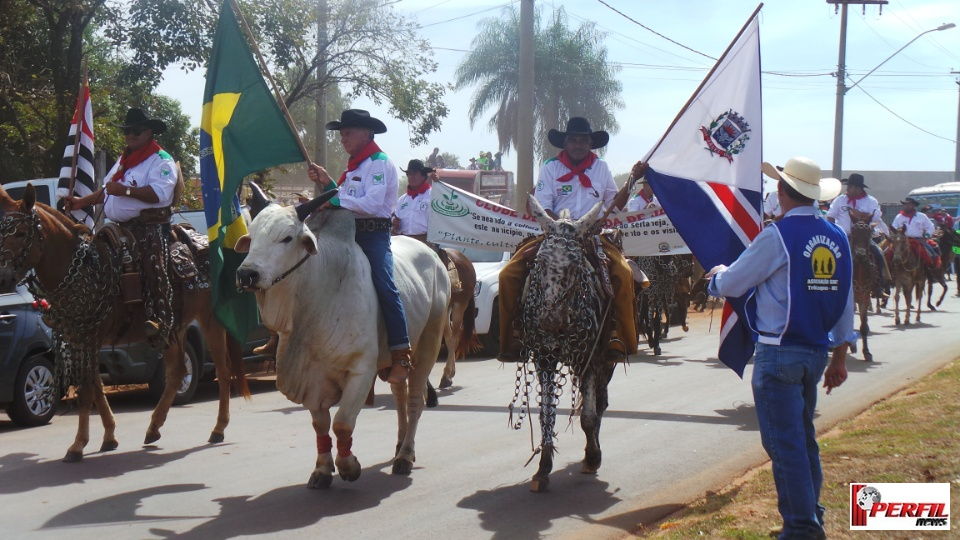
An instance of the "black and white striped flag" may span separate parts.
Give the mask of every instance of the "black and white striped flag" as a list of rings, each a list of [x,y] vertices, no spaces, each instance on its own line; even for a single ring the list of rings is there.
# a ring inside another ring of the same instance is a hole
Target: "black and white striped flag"
[[[77,107],[70,130],[69,141],[64,152],[57,192],[58,198],[69,194],[70,181],[73,168],[74,155],[76,155],[76,176],[73,189],[75,197],[83,197],[96,190],[93,161],[94,143],[92,109],[88,85],[84,85],[78,101]],[[93,206],[74,209],[71,213],[74,218],[92,228],[94,224]],[[79,148],[75,152],[74,145],[79,141]],[[76,136],[79,130],[80,136],[78,140]]]

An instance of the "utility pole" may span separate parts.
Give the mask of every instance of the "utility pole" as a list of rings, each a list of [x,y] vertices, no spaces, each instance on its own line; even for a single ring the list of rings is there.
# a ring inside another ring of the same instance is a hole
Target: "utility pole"
[[[525,213],[528,193],[533,188],[533,155],[534,103],[534,0],[521,0],[520,15],[520,49],[518,91],[517,168],[516,194],[514,208],[520,214]]]
[[[956,81],[958,88],[958,114],[957,131],[955,145],[956,145],[955,158],[955,181],[960,182],[960,77]],[[960,75],[960,71],[952,71],[951,74]]]
[[[882,6],[888,3],[888,0],[825,0],[830,4],[834,4],[836,9],[841,11],[841,23],[837,73],[837,91],[835,111],[834,142],[833,151],[832,174],[833,178],[842,178],[842,154],[844,96],[847,90],[845,83],[846,72],[845,67],[846,38],[847,26],[847,4],[861,4],[865,13],[866,5],[871,4],[879,5],[882,14]]]
[[[326,60],[328,44],[327,31],[327,21],[328,17],[327,0],[317,0],[318,19],[317,24],[317,38],[318,64],[315,77],[318,85],[315,95],[316,102],[315,119],[315,162],[325,167],[327,166],[327,133],[325,127],[327,120],[327,113],[326,92],[324,86],[326,78]]]

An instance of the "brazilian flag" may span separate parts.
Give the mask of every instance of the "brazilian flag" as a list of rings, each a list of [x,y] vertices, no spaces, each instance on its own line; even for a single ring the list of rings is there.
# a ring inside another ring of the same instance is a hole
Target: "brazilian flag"
[[[238,190],[245,176],[281,164],[304,161],[296,137],[270,92],[242,34],[229,0],[225,0],[222,6],[207,71],[200,139],[200,162],[203,198],[209,237],[213,305],[217,318],[234,337],[243,342],[247,333],[260,322],[254,294],[237,292],[235,274],[245,256],[234,251],[238,239],[248,231],[240,212]]]

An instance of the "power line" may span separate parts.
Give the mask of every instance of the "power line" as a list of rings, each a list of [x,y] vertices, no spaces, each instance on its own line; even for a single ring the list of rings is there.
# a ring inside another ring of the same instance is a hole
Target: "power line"
[[[956,141],[933,133],[912,123],[893,111],[871,95],[858,85],[857,88],[872,100],[897,118],[920,131],[932,136],[955,144]]]
[[[458,20],[471,17],[494,10],[503,8],[516,3],[517,0],[511,0],[496,6],[472,13],[465,15],[456,17],[442,21],[440,21],[420,26],[420,29],[447,23]]]
[[[717,59],[680,43],[646,26],[613,7],[603,0],[596,0],[611,10],[617,13],[628,20],[650,32],[674,44],[701,56],[705,57],[716,62]]]

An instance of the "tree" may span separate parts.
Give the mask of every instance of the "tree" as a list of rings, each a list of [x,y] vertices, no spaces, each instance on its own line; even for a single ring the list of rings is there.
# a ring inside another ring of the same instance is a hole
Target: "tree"
[[[441,152],[440,155],[443,159],[444,164],[445,168],[459,169],[463,168],[459,160],[458,156],[449,152]]]
[[[284,100],[288,106],[339,86],[347,99],[365,96],[377,104],[387,103],[390,115],[408,124],[412,146],[425,143],[429,134],[439,129],[448,110],[442,99],[447,86],[423,81],[424,75],[437,71],[429,44],[417,34],[418,25],[381,0],[329,0],[326,40],[318,45],[316,0],[240,1],[243,14],[250,24],[268,64],[286,77],[279,81]],[[206,63],[220,4],[212,0],[133,0],[129,16],[113,21],[111,34],[117,42],[130,48],[144,78],[155,80],[170,63],[184,62],[187,70]]]
[[[618,69],[607,63],[607,50],[602,42],[605,34],[597,30],[593,23],[587,22],[575,30],[569,28],[566,11],[562,7],[552,12],[545,27],[541,8],[535,12],[534,61],[535,94],[534,99],[535,147],[540,158],[548,156],[553,152],[546,137],[550,128],[564,129],[567,119],[572,116],[586,116],[594,129],[615,133],[620,129],[613,113],[624,106],[620,96],[622,85],[615,77]],[[478,24],[480,31],[473,41],[471,50],[457,68],[455,89],[476,86],[468,113],[471,126],[491,108],[495,109],[487,123],[489,130],[497,132],[500,151],[509,152],[511,147],[516,147],[517,129],[519,66],[519,11],[514,7],[508,7],[497,17],[483,19]]]

